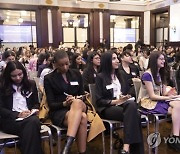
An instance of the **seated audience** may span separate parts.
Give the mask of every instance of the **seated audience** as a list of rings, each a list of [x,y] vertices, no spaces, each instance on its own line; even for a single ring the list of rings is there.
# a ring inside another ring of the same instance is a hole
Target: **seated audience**
[[[176,53],[175,58],[175,64],[173,65],[173,69],[176,70],[175,79],[176,77],[176,82],[177,86],[178,94],[180,94],[180,51]]]
[[[170,46],[165,50],[165,52],[167,59],[167,63],[172,66],[174,62],[175,57],[175,53],[173,48]]]
[[[107,52],[103,54],[102,54],[101,58],[100,73],[97,75],[95,83],[96,83],[96,99],[97,109],[102,118],[104,118],[110,120],[114,120],[123,121],[124,127],[124,146],[122,152],[121,150],[121,154],[130,154],[128,153],[137,154],[143,154],[144,152],[142,133],[141,126],[140,116],[138,111],[137,110],[137,105],[135,101],[133,100],[129,100],[130,96],[125,94],[126,90],[126,85],[125,79],[122,78],[118,70],[119,65],[119,61],[116,54],[112,52]]]
[[[0,72],[2,72],[6,66],[6,64],[10,61],[14,61],[15,59],[15,53],[12,51],[9,50],[5,51],[2,55],[2,61],[0,63]]]
[[[48,104],[50,109],[49,114],[52,121],[55,125],[63,127],[67,127],[67,141],[63,150],[62,153],[65,154],[69,153],[70,148],[75,138],[76,138],[79,153],[85,153],[86,151],[87,128],[87,118],[86,111],[87,109],[85,104],[82,100],[78,99],[76,99],[76,97],[84,94],[82,77],[79,71],[73,69],[69,69],[70,62],[68,56],[66,52],[62,50],[57,50],[54,55],[54,60],[56,68],[54,71],[49,74],[45,76],[44,85],[45,90]]]
[[[83,71],[84,65],[83,67],[84,63],[82,60],[82,57],[80,53],[75,53],[72,57],[72,59],[70,67],[71,69],[75,69],[79,70],[82,75]]]
[[[135,91],[133,83],[132,78],[137,78],[139,76],[139,72],[138,75],[134,66],[133,68],[132,62],[133,63],[132,57],[130,53],[128,51],[124,51],[123,53],[122,51],[121,58],[121,63],[119,67],[119,70],[121,75],[123,79],[126,79],[126,88],[127,86],[126,90],[128,91],[125,91],[125,94],[129,94],[134,97],[135,97]]]
[[[24,66],[28,66],[30,58],[31,58],[31,51],[29,50],[24,50],[24,54],[23,52],[21,59],[20,57],[19,62],[21,62]]]
[[[100,65],[100,55],[96,52],[95,51],[88,56],[87,66],[84,70],[83,73],[83,77],[84,87],[85,91],[89,92],[89,88],[88,85],[91,84],[95,83],[95,79],[98,72],[98,69]]]
[[[88,48],[87,49],[91,46],[90,45],[88,41],[87,39],[84,45],[84,48]]]
[[[172,71],[173,71],[172,66],[169,65],[167,61],[167,57],[165,55],[164,69],[164,73],[166,80],[165,78],[166,83],[163,84],[165,84],[172,87],[175,87],[174,79],[174,75]]]
[[[180,125],[180,117],[179,119],[180,113],[180,101],[175,99],[175,98],[180,97],[176,95],[176,93],[173,88],[167,92],[166,87],[165,64],[165,55],[158,51],[155,51],[150,54],[149,65],[148,69],[142,76],[142,82],[138,100],[140,101],[143,111],[152,114],[171,114],[172,118],[172,134],[171,138],[167,141],[169,146],[179,151],[180,151],[180,144],[177,142],[170,142],[173,140],[179,139]]]
[[[37,71],[37,58],[38,60],[37,54],[33,54],[30,60],[29,61],[28,71],[30,72],[33,71]]]
[[[59,43],[59,49],[63,49],[65,46],[63,42],[61,40]]]
[[[40,75],[39,82],[39,88],[42,93],[43,93],[44,89],[44,79],[45,75],[49,74],[50,73],[54,70],[54,59],[52,56],[50,60],[50,58],[48,59],[49,63],[48,61],[49,65],[47,65],[47,68],[44,68]]]
[[[50,63],[50,62],[52,58],[50,54],[46,52],[47,53],[42,53],[39,55],[37,63],[38,63],[38,68],[37,66],[38,70],[37,68],[38,73],[37,71],[37,77],[40,77],[40,75],[43,70],[43,69],[47,68]]]
[[[142,50],[142,55],[139,59],[139,65],[142,71],[143,71],[147,70],[149,59],[150,52],[149,52],[147,48]]]
[[[134,60],[134,54],[133,50],[132,50],[127,49],[123,51],[129,52],[130,56],[131,55],[133,61],[134,62],[130,64],[131,66],[131,68],[132,66],[134,70],[137,75],[140,76],[140,72],[141,70],[138,62]],[[136,56],[135,55],[135,57],[136,57]]]
[[[26,71],[24,67],[20,62],[16,61],[10,61],[12,62],[8,62],[6,67],[2,75],[2,80],[0,84],[0,116],[3,118],[1,119],[2,125],[2,129],[4,132],[12,134],[17,135],[20,137],[20,150],[22,154],[42,154],[41,143],[40,129],[41,129],[39,118],[35,114],[31,115],[32,112],[37,113],[39,108],[38,94],[35,82],[28,79]],[[21,118],[23,119],[18,119]]]

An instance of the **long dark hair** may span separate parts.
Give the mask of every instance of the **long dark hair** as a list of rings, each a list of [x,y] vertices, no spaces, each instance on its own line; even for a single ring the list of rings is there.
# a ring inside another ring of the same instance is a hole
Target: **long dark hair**
[[[70,67],[71,68],[75,69],[83,69],[83,67],[81,63],[79,66],[79,68],[78,67],[76,61],[77,57],[81,56],[81,54],[79,53],[75,53],[72,57],[72,59]]]
[[[163,55],[165,57],[163,53],[159,51],[153,51],[150,55],[148,67],[151,71],[152,75],[156,85],[160,85],[161,83],[158,79],[157,74],[158,76],[158,66],[157,62],[159,57],[161,56],[159,55]],[[161,79],[162,83],[164,84],[166,83],[165,72],[165,67],[161,68],[160,68],[159,72]]]
[[[112,55],[115,54],[116,54],[116,53],[110,50],[106,52],[101,55],[101,61],[99,73],[100,72],[101,74],[102,72],[105,77],[106,78],[111,81],[112,80],[111,76],[113,68],[112,65]],[[115,71],[115,75],[119,76],[119,72],[117,68]]]
[[[26,70],[22,64],[18,61],[11,61],[9,62],[8,62],[6,67],[3,72],[1,79],[1,88],[5,90],[4,91],[5,95],[11,95],[13,93],[13,89],[12,86],[13,82],[11,78],[11,74],[14,70],[18,69],[22,70],[23,74],[23,78],[21,84],[22,88],[21,86],[21,91],[27,92],[25,91],[31,91],[31,85],[32,85],[30,81],[29,82]]]
[[[93,66],[93,59],[97,54],[100,58],[100,54],[96,51],[94,51],[89,55],[88,55],[86,68],[89,70],[94,69]]]

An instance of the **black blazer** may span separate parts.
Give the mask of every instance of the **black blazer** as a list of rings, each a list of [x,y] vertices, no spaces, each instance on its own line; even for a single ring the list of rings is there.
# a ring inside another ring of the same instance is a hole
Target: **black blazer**
[[[51,112],[50,113],[50,114],[53,113],[53,112],[61,109],[64,108],[63,103],[66,99],[66,95],[63,93],[65,92],[74,96],[76,96],[84,94],[82,77],[79,71],[77,70],[69,69],[67,73],[66,74],[68,82],[68,84],[65,82],[61,74],[56,70],[45,76],[44,82],[44,86],[48,104]]]
[[[113,89],[111,88],[108,89],[107,86],[112,84],[111,80],[108,80],[103,73],[99,73],[96,78],[95,81],[96,86],[95,90],[96,98],[96,103],[98,112],[100,113],[106,108],[110,106],[111,106],[111,102],[114,98],[113,97]],[[117,76],[118,80],[119,79],[121,86],[121,91],[124,95],[127,90],[127,89],[125,81],[120,77],[122,76]]]
[[[82,75],[83,76],[84,90],[88,92],[89,92],[89,88],[88,85],[90,84],[94,84],[95,83],[95,79],[97,75],[97,72],[93,69],[95,68],[88,68],[90,69],[86,68],[85,68]]]
[[[11,95],[5,96],[4,93],[4,89],[0,88],[0,118],[1,116],[3,120],[6,119],[14,119],[14,121],[17,117],[19,113],[20,112],[12,111],[13,105],[13,92]],[[28,92],[26,92],[26,96],[27,106],[29,110],[34,109],[39,109],[39,104],[38,93],[35,81],[30,81],[32,84],[32,88],[31,88],[32,90]]]
[[[123,64],[120,64],[119,69],[120,75],[121,73],[122,78],[126,79],[127,89],[126,93],[131,95],[131,96],[135,97],[135,91],[133,83],[132,78],[136,78],[139,77],[139,71],[137,71],[137,67],[133,64],[131,64],[129,65],[130,71],[129,75],[128,72],[127,74],[122,65]]]

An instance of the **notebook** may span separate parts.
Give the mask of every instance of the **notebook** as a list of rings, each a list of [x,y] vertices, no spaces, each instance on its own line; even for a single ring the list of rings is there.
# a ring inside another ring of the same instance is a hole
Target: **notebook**
[[[21,121],[35,114],[37,111],[36,109],[33,109],[29,115],[27,117],[23,118],[17,118],[16,121]]]

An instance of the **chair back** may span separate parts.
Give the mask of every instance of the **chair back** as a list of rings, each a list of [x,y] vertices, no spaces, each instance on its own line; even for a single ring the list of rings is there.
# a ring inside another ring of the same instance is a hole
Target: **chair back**
[[[96,110],[97,110],[96,100],[95,89],[95,84],[89,84],[89,89],[91,100],[92,103]]]
[[[141,86],[141,80],[138,78],[134,78],[132,79],[134,87],[135,88],[136,100],[138,100],[138,98]]]
[[[171,73],[171,78],[178,93],[179,91],[177,80],[177,70],[173,70],[175,69],[171,70],[171,71],[170,75]]]
[[[15,149],[14,148],[15,151],[14,152],[16,153],[16,144],[19,140],[19,137],[15,135],[5,133],[1,131],[0,132],[0,154],[5,154],[3,152],[6,145],[14,145]]]
[[[12,140],[17,139],[20,138],[16,135],[8,134],[1,131],[0,132],[0,140],[9,139],[14,139]]]
[[[145,71],[139,71],[140,75],[140,79],[141,78],[144,72]]]

